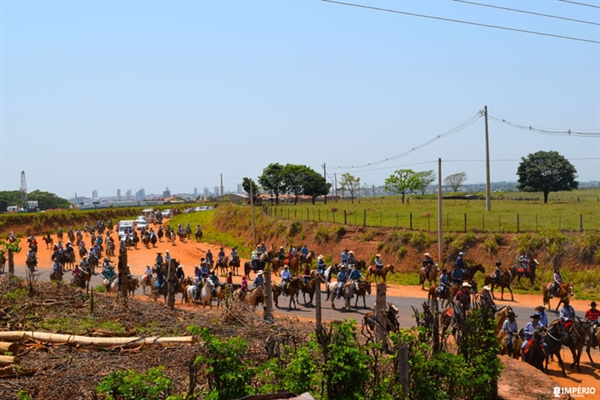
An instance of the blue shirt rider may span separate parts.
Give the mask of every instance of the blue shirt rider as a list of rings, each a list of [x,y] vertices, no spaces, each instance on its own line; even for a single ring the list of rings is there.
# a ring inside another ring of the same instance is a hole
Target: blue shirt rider
[[[463,282],[464,272],[464,271],[459,268],[458,265],[455,265],[453,270],[451,274],[452,284],[461,286]]]
[[[201,278],[205,278],[209,276],[210,272],[210,271],[209,267],[204,258],[201,258],[200,270],[200,274]]]
[[[523,329],[523,333],[525,337],[525,339],[521,347],[521,351],[522,361],[525,361],[525,353],[524,351],[529,341],[533,339],[535,330],[543,328],[540,324],[540,317],[539,313],[535,313],[529,318],[532,318],[532,321],[527,323]],[[548,344],[543,341],[542,342],[546,350],[546,354],[549,354]]]
[[[167,268],[170,264],[171,258],[168,248],[166,251],[165,249],[165,266],[167,266]]]
[[[237,248],[232,248],[231,253],[231,259],[232,261],[240,257],[239,256],[239,255],[236,249]]]
[[[326,264],[323,259],[324,258],[323,255],[319,255],[317,259],[317,273],[323,276],[326,268]]]
[[[164,260],[161,252],[157,252],[157,256],[156,257],[155,262],[158,267],[162,268],[163,264],[164,264]]]
[[[381,256],[380,254],[376,254],[374,261],[375,266],[378,272],[382,272],[381,271],[383,268],[383,261],[381,260]]]
[[[209,266],[212,265],[213,265],[214,261],[213,259],[213,255],[210,249],[208,249],[206,255],[206,262]]]
[[[218,255],[218,263],[220,264],[223,260],[225,256],[225,253],[223,247],[221,247],[219,252]]]
[[[308,256],[309,252],[309,251],[306,245],[304,244],[301,249],[301,253],[304,257]]]
[[[341,295],[343,285],[347,282],[349,276],[347,272],[347,267],[343,264],[340,268],[340,270],[337,275],[337,298],[339,299]]]
[[[438,290],[439,295],[443,297],[449,285],[449,279],[448,274],[446,269],[442,269],[440,279],[440,284]]]
[[[350,280],[357,281],[364,278],[362,274],[358,268],[354,267],[353,266],[349,276],[349,278]]]
[[[285,265],[281,273],[282,283],[281,282],[282,290],[283,291],[285,291],[287,287],[288,282],[291,278],[291,273],[289,270],[289,266],[287,265]]]
[[[456,265],[464,272],[464,271],[466,268],[466,264],[463,258],[464,254],[462,251],[460,251],[456,261]]]
[[[341,253],[341,264],[345,266],[347,266],[349,257],[348,249],[345,249],[344,252]]]
[[[259,270],[254,280],[253,285],[255,288],[260,287],[264,287],[264,282],[263,271],[261,270]]]
[[[355,265],[356,263],[355,256],[354,258],[354,253],[351,249],[348,253],[348,257],[347,262],[348,265]]]

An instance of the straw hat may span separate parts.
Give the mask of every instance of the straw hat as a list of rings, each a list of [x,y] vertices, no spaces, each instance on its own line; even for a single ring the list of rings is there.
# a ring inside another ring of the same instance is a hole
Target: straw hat
[[[423,254],[425,255],[423,256],[430,257],[430,253],[427,252]]]
[[[380,254],[376,254],[376,257],[381,257],[381,255]]]
[[[490,291],[491,289],[492,288],[488,285],[484,286],[483,285],[483,290]]]
[[[317,258],[318,260],[322,260],[324,258],[323,255],[319,255]]]
[[[263,275],[263,271],[261,270],[260,269],[257,273],[257,275],[260,275],[258,276]]]
[[[464,282],[462,285],[462,287],[467,287],[471,288],[472,287],[468,282]]]

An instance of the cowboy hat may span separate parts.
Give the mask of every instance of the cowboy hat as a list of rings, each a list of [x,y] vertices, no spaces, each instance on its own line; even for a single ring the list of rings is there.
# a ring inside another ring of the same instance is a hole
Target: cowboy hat
[[[514,312],[511,311],[507,313],[507,317],[517,317]]]
[[[350,249],[349,254],[353,254],[355,253],[351,250]]]
[[[159,251],[157,251],[157,254],[163,254]]]
[[[596,307],[597,306],[596,302],[592,301],[590,304],[591,307]]]
[[[376,257],[381,257],[381,255],[380,254],[376,254]]]
[[[462,252],[459,252],[460,257],[461,256],[465,254],[461,251]]]
[[[530,318],[535,319],[535,318],[540,319],[540,315],[537,313],[536,313],[532,315],[531,314]]]
[[[425,255],[423,256],[430,257],[430,253],[427,252],[423,254]]]
[[[285,266],[282,268],[287,269],[290,267],[288,265],[283,265]]]
[[[535,307],[536,312],[537,311],[541,310],[545,310],[547,308],[543,305],[539,305]]]
[[[488,285],[484,285],[486,286],[483,286],[483,290],[490,291],[491,289],[492,288]]]
[[[183,265],[180,265],[176,268],[181,269],[179,268],[183,269]]]
[[[323,255],[320,255],[316,258],[319,260],[323,259],[324,258]]]
[[[262,275],[263,273],[262,269],[261,271],[260,269],[257,273],[257,275]]]
[[[167,250],[165,250],[166,253],[170,253],[169,252],[168,248]]]
[[[462,287],[467,287],[471,288],[472,286],[467,282],[463,282]]]

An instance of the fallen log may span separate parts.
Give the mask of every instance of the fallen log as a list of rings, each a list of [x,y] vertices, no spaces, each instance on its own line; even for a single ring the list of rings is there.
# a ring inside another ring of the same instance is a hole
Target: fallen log
[[[15,354],[18,352],[19,347],[18,343],[2,342],[0,342],[0,355],[4,354],[8,352]]]
[[[14,364],[18,364],[20,360],[19,359],[18,357],[14,356],[6,356],[0,355],[0,366],[5,366]]]
[[[184,344],[191,344],[195,342],[193,336],[171,337],[159,337],[155,336],[149,337],[91,337],[75,335],[59,334],[42,332],[24,331],[8,331],[6,332],[0,332],[0,340],[5,341],[14,341],[33,340],[39,342],[50,344],[70,344],[78,346],[87,346],[101,348],[119,347],[124,348],[128,348],[137,347],[141,345],[161,345]]]
[[[16,368],[13,366],[8,366],[4,367],[0,367],[0,378],[15,378],[23,376],[30,376],[35,374],[39,370],[35,369],[30,369]]]

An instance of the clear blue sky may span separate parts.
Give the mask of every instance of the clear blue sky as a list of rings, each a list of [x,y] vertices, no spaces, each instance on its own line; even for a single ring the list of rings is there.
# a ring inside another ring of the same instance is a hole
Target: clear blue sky
[[[1,1],[1,91],[0,190],[19,190],[21,170],[26,172],[28,189],[54,192],[61,196],[90,195],[95,188],[101,196],[115,195],[117,189],[161,193],[167,185],[175,193],[217,186],[223,173],[225,190],[234,190],[243,177],[257,178],[270,162],[304,164],[320,172],[325,161],[329,177],[349,171],[367,185],[381,185],[396,168],[437,169],[437,158],[444,160],[442,176],[465,171],[471,184],[485,181],[483,118],[461,131],[394,160],[374,166],[346,169],[398,156],[459,124],[487,105],[491,115],[538,128],[600,130],[600,45],[432,20],[314,1]],[[581,181],[600,180],[600,139],[544,135],[514,129],[490,120],[491,180],[515,181],[520,158],[540,150],[556,150],[574,163]],[[600,41],[600,27],[478,7],[450,1],[415,1],[357,2],[381,7],[590,39]],[[600,10],[554,1],[499,1],[487,3],[600,22]]]

